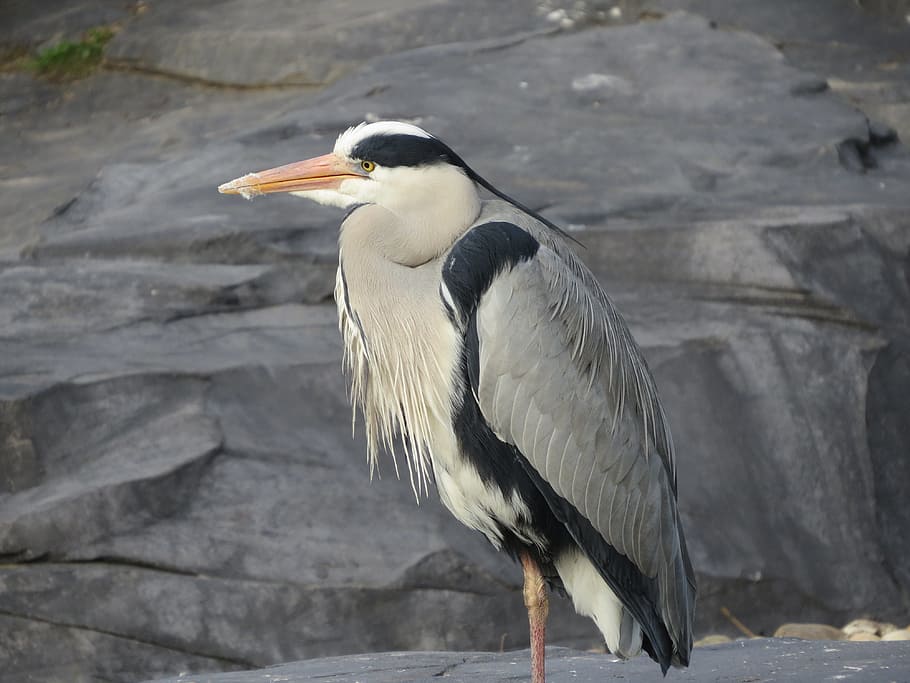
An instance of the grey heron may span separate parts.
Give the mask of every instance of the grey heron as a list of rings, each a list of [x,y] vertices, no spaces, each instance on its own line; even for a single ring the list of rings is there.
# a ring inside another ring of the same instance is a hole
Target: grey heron
[[[246,196],[285,192],[349,211],[341,226],[335,296],[355,412],[362,411],[372,470],[382,447],[390,451],[397,436],[403,438],[415,496],[427,492],[432,479],[443,503],[455,517],[521,562],[530,628],[532,681],[543,683],[547,585],[569,594],[578,613],[593,618],[611,652],[624,659],[646,651],[666,672],[671,665],[687,667],[691,651],[696,587],[677,507],[677,483],[672,440],[651,372],[620,314],[556,225],[493,187],[440,140],[415,125],[382,120],[343,131],[330,154],[243,176],[220,186],[219,192]],[[482,200],[483,189],[497,198]]]

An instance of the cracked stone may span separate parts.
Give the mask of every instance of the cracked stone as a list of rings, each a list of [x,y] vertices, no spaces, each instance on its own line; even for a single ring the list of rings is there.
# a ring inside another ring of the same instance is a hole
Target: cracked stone
[[[669,673],[675,680],[707,683],[727,681],[789,680],[819,683],[840,675],[847,679],[855,676],[868,681],[900,680],[910,675],[910,664],[901,645],[894,643],[815,642],[781,639],[752,639],[706,646],[695,651],[690,668]],[[205,683],[251,683],[269,680],[280,680],[293,683],[316,680],[339,683],[355,680],[364,683],[434,683],[441,678],[455,682],[482,681],[497,683],[527,679],[530,653],[520,651],[496,654],[439,652],[370,654],[291,663],[262,670],[205,676]],[[656,666],[645,656],[622,662],[605,655],[594,655],[553,647],[547,649],[547,676],[555,681],[572,680],[581,683],[631,679],[643,683],[660,683],[665,680]],[[186,678],[159,679],[153,683],[180,683]]]

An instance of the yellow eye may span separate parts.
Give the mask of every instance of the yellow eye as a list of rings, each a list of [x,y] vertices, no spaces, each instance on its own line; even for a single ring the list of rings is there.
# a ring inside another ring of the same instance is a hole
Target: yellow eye
[[[360,164],[362,169],[367,173],[371,173],[375,169],[376,165],[372,162],[367,160],[363,160]]]

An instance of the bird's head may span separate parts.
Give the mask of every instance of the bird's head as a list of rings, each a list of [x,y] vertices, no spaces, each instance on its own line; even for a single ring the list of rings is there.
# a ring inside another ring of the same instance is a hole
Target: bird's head
[[[243,176],[219,186],[220,193],[241,195],[249,199],[262,194],[285,192],[330,206],[342,207],[363,206],[371,210],[353,212],[345,223],[349,227],[354,223],[367,228],[385,243],[384,249],[391,258],[401,263],[422,263],[445,250],[479,215],[481,203],[478,189],[482,188],[564,236],[572,239],[550,221],[497,189],[473,170],[446,144],[417,126],[397,121],[380,121],[351,127],[339,136],[331,153]]]
[[[339,136],[331,153],[278,167],[245,175],[220,186],[218,191],[228,194],[238,194],[248,198],[262,194],[286,192],[330,206],[345,207],[362,204],[379,205],[406,220],[425,206],[438,205],[448,197],[462,204],[471,204],[466,210],[476,213],[477,191],[470,169],[447,145],[417,126],[397,121],[379,121],[350,128]]]

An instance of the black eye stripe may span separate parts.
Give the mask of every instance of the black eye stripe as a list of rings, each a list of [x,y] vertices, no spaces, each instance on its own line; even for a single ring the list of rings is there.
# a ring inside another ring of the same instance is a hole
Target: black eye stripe
[[[465,162],[445,144],[437,139],[405,134],[383,134],[372,136],[361,141],[354,146],[351,153],[351,158],[371,161],[379,165],[388,167],[429,165],[436,163],[446,163],[466,168]]]

